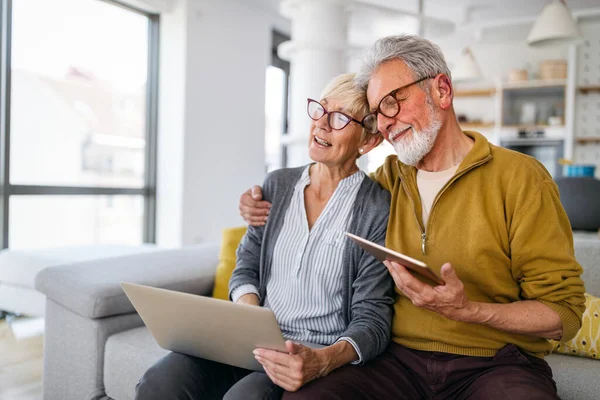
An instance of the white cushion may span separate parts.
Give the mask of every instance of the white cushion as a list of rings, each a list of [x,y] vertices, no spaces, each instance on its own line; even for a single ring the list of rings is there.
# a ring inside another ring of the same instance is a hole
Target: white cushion
[[[35,290],[13,285],[8,285],[0,282],[0,310],[24,315],[40,317],[44,316],[45,312],[45,296],[41,293]]]
[[[109,258],[125,255],[141,253],[158,250],[155,245],[99,245],[77,246],[48,249],[38,250],[13,250],[7,249],[0,251],[0,282],[4,283],[32,289],[34,288],[34,280],[38,272],[48,267],[61,265],[84,261]]]

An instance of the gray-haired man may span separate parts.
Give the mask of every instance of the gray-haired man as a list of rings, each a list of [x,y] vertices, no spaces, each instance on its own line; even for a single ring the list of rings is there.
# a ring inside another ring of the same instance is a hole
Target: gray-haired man
[[[552,349],[548,339],[571,339],[580,327],[584,304],[582,270],[575,260],[570,225],[559,199],[557,187],[545,168],[534,159],[493,145],[477,132],[463,132],[457,122],[452,103],[454,93],[450,73],[439,48],[425,39],[414,36],[395,36],[379,40],[371,50],[357,82],[365,90],[373,115],[370,119],[396,150],[372,176],[392,194],[386,246],[425,262],[444,279],[446,285],[438,285],[412,274],[399,264],[385,262],[398,287],[392,336],[394,342],[383,355],[359,369],[352,366],[342,368],[294,393],[284,393],[286,399],[336,399],[427,398],[496,399],[517,398],[540,399],[558,398],[551,370],[542,357]],[[242,196],[240,210],[247,222],[260,220],[266,207],[254,190],[255,198],[248,192]]]

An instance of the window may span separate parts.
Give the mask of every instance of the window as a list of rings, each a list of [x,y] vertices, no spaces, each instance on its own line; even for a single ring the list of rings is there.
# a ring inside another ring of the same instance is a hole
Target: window
[[[396,153],[393,146],[388,142],[384,140],[381,144],[372,150],[367,154],[366,171],[368,173],[374,172],[378,167],[382,166],[387,156],[391,155]]]
[[[288,127],[288,111],[289,95],[288,87],[289,83],[290,67],[289,62],[282,60],[277,53],[277,46],[290,38],[274,31],[273,36],[272,61],[266,70],[265,133],[265,145],[266,167],[267,172],[282,168],[287,166],[286,145],[282,143],[282,140],[287,133]]]
[[[21,248],[39,248],[64,245],[106,243],[133,244],[154,241],[156,114],[158,16],[127,7],[112,0],[0,0],[2,4],[2,81],[1,138],[0,172],[2,236],[1,247]]]

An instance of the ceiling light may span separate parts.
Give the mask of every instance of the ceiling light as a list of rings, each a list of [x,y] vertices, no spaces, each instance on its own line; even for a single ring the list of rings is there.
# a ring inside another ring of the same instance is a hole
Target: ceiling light
[[[527,39],[527,43],[532,46],[547,46],[565,44],[577,44],[582,42],[583,38],[577,22],[563,0],[556,0],[551,3],[546,5],[535,22],[531,30]]]
[[[477,80],[482,78],[482,74],[480,69],[470,49],[469,48],[465,48],[462,53],[462,54],[455,67],[452,71],[452,79],[454,82],[465,81],[470,81]]]

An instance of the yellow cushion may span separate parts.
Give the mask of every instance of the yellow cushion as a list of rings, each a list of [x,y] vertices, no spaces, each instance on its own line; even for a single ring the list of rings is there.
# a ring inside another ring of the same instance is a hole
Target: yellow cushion
[[[231,276],[236,264],[236,251],[238,246],[246,232],[247,228],[245,227],[237,227],[235,228],[224,229],[222,233],[222,240],[218,264],[215,277],[215,282],[213,290],[213,297],[215,298],[227,300],[229,299],[229,292],[228,287]]]
[[[554,353],[559,353],[585,357],[596,359],[600,359],[600,298],[595,297],[586,293],[586,309],[582,317],[582,327],[574,338],[566,342],[555,342]]]

